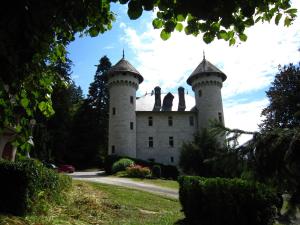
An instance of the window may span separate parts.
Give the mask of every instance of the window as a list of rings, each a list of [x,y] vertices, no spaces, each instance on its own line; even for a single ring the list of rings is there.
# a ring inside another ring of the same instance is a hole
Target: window
[[[170,160],[172,164],[174,161],[174,157],[170,157]]]
[[[202,95],[202,90],[199,90],[198,92],[198,96],[201,97]]]
[[[116,108],[114,106],[112,109],[112,114],[115,115],[116,113]]]
[[[189,122],[190,126],[194,126],[194,117],[192,116],[189,117]]]
[[[133,122],[130,122],[130,129],[133,130]]]
[[[174,139],[171,135],[169,138],[169,145],[170,147],[174,147]]]
[[[112,144],[111,149],[112,154],[116,153],[115,152],[115,146],[113,145]]]
[[[134,100],[132,95],[131,97],[130,95],[130,103],[133,104],[133,100]]]
[[[153,126],[153,118],[152,117],[148,117],[148,124],[149,126]]]
[[[222,113],[220,111],[218,114],[219,122],[222,123],[223,123]]]
[[[148,141],[149,139],[149,148],[153,148],[153,137],[149,137]]]
[[[168,119],[168,125],[171,126],[173,125],[173,120],[172,116],[169,116]]]

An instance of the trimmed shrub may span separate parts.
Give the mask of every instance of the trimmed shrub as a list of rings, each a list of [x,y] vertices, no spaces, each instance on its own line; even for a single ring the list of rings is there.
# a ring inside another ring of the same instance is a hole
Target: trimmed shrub
[[[112,172],[113,174],[118,172],[121,171],[125,171],[127,167],[133,166],[134,165],[134,161],[130,159],[126,158],[123,158],[119,160],[113,164],[112,168]]]
[[[152,176],[155,178],[160,178],[161,176],[161,172],[162,174],[161,170],[161,166],[159,165],[154,165],[152,168]]]
[[[143,178],[150,178],[151,176],[151,170],[147,167],[143,167],[139,165],[134,165],[126,168],[127,175],[128,177]]]
[[[45,167],[39,162],[35,160],[27,160],[16,162],[12,162],[0,160],[0,178],[1,182],[0,203],[0,212],[21,216],[32,210],[36,204],[37,205],[40,199],[46,199],[49,201],[57,201],[61,199],[61,192],[71,186],[71,179]]]
[[[178,180],[177,179],[179,172],[176,166],[170,165],[166,165],[159,163],[152,162],[144,160],[127,157],[126,158],[133,160],[135,164],[136,164],[140,165],[144,167],[148,167],[152,170],[154,166],[155,165],[159,165],[161,168],[161,176],[162,178]],[[115,155],[108,155],[105,159],[104,166],[104,170],[105,170],[107,174],[112,174],[112,167],[115,162],[121,159],[122,159],[122,157]]]
[[[188,176],[181,176],[179,179],[180,188],[179,193],[179,198],[188,224],[215,225],[222,225],[226,224],[235,225],[269,225],[273,224],[275,213],[276,195],[270,188],[262,184],[251,182],[245,180],[237,179],[213,178],[208,178]]]

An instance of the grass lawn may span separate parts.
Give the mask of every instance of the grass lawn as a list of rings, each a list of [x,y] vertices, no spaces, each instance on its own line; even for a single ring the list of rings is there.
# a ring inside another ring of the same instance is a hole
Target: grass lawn
[[[0,225],[23,225],[27,224],[38,225],[46,225],[50,224],[61,225],[93,225],[100,224],[123,225],[151,225],[160,224],[162,225],[173,224],[184,216],[180,211],[180,204],[177,199],[172,199],[137,190],[128,189],[116,186],[76,181],[73,181],[73,188],[67,195],[67,199],[63,204],[57,205],[45,203],[42,205],[40,211],[34,213],[23,218],[11,216],[0,216]]]

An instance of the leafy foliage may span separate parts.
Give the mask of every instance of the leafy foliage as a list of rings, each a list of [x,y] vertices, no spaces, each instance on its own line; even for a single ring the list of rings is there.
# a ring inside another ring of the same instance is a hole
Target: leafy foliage
[[[260,127],[264,130],[270,130],[274,128],[294,128],[300,126],[300,64],[296,66],[296,65],[291,64],[283,67],[279,67],[279,73],[276,75],[271,87],[267,92],[268,97],[270,102],[269,106],[262,111],[262,115],[266,117]]]
[[[22,215],[33,210],[36,204],[42,199],[46,199],[49,201],[59,201],[62,196],[62,192],[70,187],[71,183],[71,178],[69,177],[63,176],[52,170],[45,168],[40,162],[33,160],[27,160],[16,162],[11,162],[0,160],[0,179],[6,182],[2,182],[1,186],[0,201],[1,199],[0,212],[11,213],[15,215]]]
[[[178,31],[184,30],[187,35],[191,34],[196,36],[201,33],[203,34],[203,40],[207,43],[212,42],[216,37],[228,41],[230,45],[235,45],[237,37],[242,41],[246,41],[247,37],[245,33],[246,28],[252,26],[260,21],[265,21],[270,22],[275,16],[275,25],[279,23],[283,16],[285,26],[289,26],[296,16],[297,9],[291,7],[290,0],[272,0],[260,1],[250,0],[246,1],[240,0],[236,1],[208,0],[204,1],[192,0],[188,1],[182,0],[119,0],[122,5],[128,3],[128,16],[132,19],[136,19],[140,17],[143,10],[150,10],[157,9],[156,17],[153,21],[153,27],[157,29],[162,29],[160,35],[163,40],[167,40],[175,29]],[[118,1],[112,0],[114,2]]]
[[[234,149],[227,146],[222,146],[220,142],[220,137],[212,130],[203,129],[201,133],[195,135],[193,142],[188,143],[184,143],[182,147],[180,156],[179,165],[185,174],[202,176],[207,177],[213,177],[217,176],[224,177],[234,177],[239,176],[241,172],[241,168],[243,163],[239,156],[235,153]]]
[[[108,128],[108,106],[109,102],[108,87],[106,76],[106,72],[111,68],[111,62],[107,56],[103,56],[100,60],[94,77],[94,81],[90,84],[88,97],[83,102],[76,112],[73,118],[72,125],[70,129],[70,136],[66,160],[77,167],[82,168],[92,166],[99,166],[101,162],[101,157],[103,157],[107,154]]]
[[[143,167],[139,165],[132,165],[126,168],[126,172],[128,177],[141,178],[151,178],[151,170],[147,167]]]
[[[275,213],[274,206],[277,202],[277,198],[272,189],[262,184],[239,179],[209,178],[187,176],[183,176],[179,178],[180,189],[179,192],[179,197],[187,222],[186,224],[217,225],[229,224],[234,225],[238,225],[242,224],[247,225],[266,225],[273,224]]]
[[[124,158],[123,158],[119,160],[113,164],[112,169],[112,173],[116,173],[120,171],[126,171],[126,168],[134,165],[134,161],[130,159]]]
[[[18,132],[18,138],[15,144],[19,144],[23,149],[28,150],[29,148],[27,141],[30,134],[30,121],[33,117],[34,111],[39,111],[49,118],[54,112],[52,105],[51,96],[53,92],[53,86],[57,83],[62,81],[62,79],[52,66],[60,59],[63,63],[66,59],[66,45],[75,39],[75,34],[79,31],[82,35],[85,34],[95,36],[111,28],[111,23],[114,19],[109,2],[105,0],[101,1],[94,0],[80,1],[69,0],[63,1],[54,0],[44,1],[29,0],[27,1],[9,2],[1,6],[0,13],[0,64],[1,68],[0,85],[0,132],[5,127],[16,127]]]

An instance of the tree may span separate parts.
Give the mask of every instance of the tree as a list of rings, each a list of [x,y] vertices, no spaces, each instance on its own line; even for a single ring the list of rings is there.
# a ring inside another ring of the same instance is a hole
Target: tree
[[[111,67],[111,63],[108,57],[104,55],[100,60],[94,77],[94,81],[90,84],[88,97],[87,98],[76,113],[73,122],[71,133],[71,138],[69,146],[69,151],[66,159],[78,167],[100,166],[101,161],[100,157],[107,155],[108,142],[108,103],[109,105],[108,86],[106,77],[106,73]]]
[[[271,130],[275,128],[293,128],[300,127],[300,67],[299,69],[300,64],[297,66],[291,64],[283,67],[279,67],[279,73],[275,75],[275,79],[272,83],[272,85],[266,93],[269,99],[270,103],[262,112],[262,115],[266,117],[260,127],[264,130]]]
[[[229,146],[222,146],[218,138],[218,134],[212,129],[203,129],[200,133],[195,135],[193,142],[188,143],[184,143],[182,147],[180,156],[179,165],[183,172],[187,174],[208,177],[238,177],[240,174],[242,161],[233,149],[229,148]]]
[[[200,33],[203,33],[203,40],[207,43],[212,42],[215,37],[229,41],[230,45],[235,44],[237,36],[242,41],[246,41],[247,37],[244,32],[246,28],[251,26],[260,21],[266,21],[270,22],[274,16],[276,25],[285,14],[284,22],[285,26],[289,26],[296,16],[297,9],[291,8],[290,0],[267,0],[263,1],[249,0],[246,1],[242,0],[233,1],[229,0],[188,0],[190,1],[182,0],[118,0],[122,4],[128,3],[128,14],[131,19],[135,19],[139,18],[144,10],[149,10],[158,9],[156,17],[153,21],[154,28],[163,28],[161,32],[161,38],[165,40],[169,38],[171,33],[175,30],[180,31],[184,30],[186,34],[192,34],[196,36]]]
[[[116,2],[116,0],[67,0],[63,1],[57,0],[40,1],[36,0],[29,0],[25,1],[10,1],[0,7],[0,64],[1,68],[0,81],[0,132],[6,127],[17,127],[18,135],[16,143],[25,148],[30,131],[30,122],[35,111],[39,111],[48,116],[53,115],[51,96],[54,84],[61,82],[60,76],[48,66],[59,60],[65,61],[66,55],[66,46],[75,39],[75,34],[79,33],[94,36],[104,32],[112,27],[111,23],[114,19],[114,15],[110,10],[110,2]],[[253,25],[259,21],[270,21],[274,16],[276,25],[283,16],[286,27],[290,25],[296,15],[297,10],[292,8],[290,4],[291,0],[268,0],[262,1],[250,0],[246,1],[240,0],[234,1],[208,0],[204,1],[192,0],[188,1],[180,0],[119,0],[121,4],[128,3],[128,14],[131,19],[136,19],[146,10],[158,9],[157,16],[153,21],[154,28],[162,28],[161,37],[167,40],[173,30],[181,31],[185,25],[185,33],[196,35],[204,32],[203,40],[207,43],[211,42],[215,37],[227,40],[231,44],[235,43],[237,35],[243,42],[248,38],[244,33],[245,28]]]
[[[68,140],[70,137],[71,124],[75,113],[77,109],[83,100],[82,91],[79,86],[78,88],[70,78],[71,72],[71,61],[67,61],[66,63],[60,62],[55,65],[55,69],[65,81],[67,85],[62,85],[59,83],[53,87],[52,102],[55,113],[52,117],[46,118],[40,113],[36,113],[35,117],[37,122],[34,128],[34,147],[32,156],[47,161],[53,161],[60,164],[63,160],[67,151],[68,144]]]

